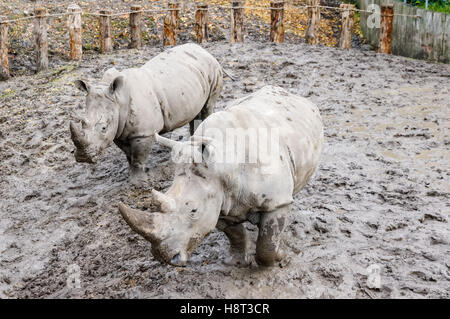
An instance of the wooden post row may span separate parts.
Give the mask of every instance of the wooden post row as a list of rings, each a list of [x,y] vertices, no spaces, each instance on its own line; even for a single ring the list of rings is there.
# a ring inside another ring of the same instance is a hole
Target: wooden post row
[[[71,60],[80,60],[82,57],[82,34],[81,13],[81,8],[76,4],[72,4],[68,8],[69,17],[68,15],[69,40],[70,51],[69,55]]]
[[[110,17],[111,11],[109,10],[102,10],[100,11],[99,22],[99,26],[100,32],[99,36],[100,40],[100,51],[101,53],[105,53],[111,51],[113,46],[111,27],[111,15]]]
[[[197,8],[195,15],[195,31],[198,44],[199,43],[207,42],[208,40],[208,5],[204,4],[199,4],[198,3]]]
[[[379,53],[391,54],[391,49],[393,29],[394,12],[394,8],[393,4],[385,4],[381,6],[381,26],[379,38]]]
[[[177,44],[178,25],[179,9],[179,2],[169,2],[168,6],[170,10],[168,12],[164,20],[163,39],[163,45],[171,45],[173,46]]]
[[[8,23],[2,23],[1,19],[2,19],[0,16],[0,80],[7,80],[10,76],[9,68],[8,49],[7,44],[8,46]]]
[[[131,9],[132,13],[130,13],[130,15],[129,19],[131,40],[129,46],[130,48],[134,48],[138,49],[142,47],[142,32],[141,27],[142,11],[141,6],[132,6]]]
[[[35,41],[36,57],[35,55],[36,61],[36,69],[39,73],[39,71],[48,70],[48,45],[47,28],[48,30],[47,21],[47,9],[38,7],[39,8],[35,8],[34,31]]]
[[[320,4],[320,0],[307,0],[306,3],[309,6],[307,10],[308,14],[308,21],[305,39],[307,43],[312,44],[316,44],[319,42],[318,39],[318,32],[320,17],[320,8],[314,6],[319,6]]]
[[[354,22],[354,11],[355,5],[342,3],[340,6],[341,12],[341,30],[339,43],[339,47],[345,49],[351,49],[351,43],[353,34]]]
[[[284,41],[284,20],[283,22],[284,14],[284,0],[280,1],[274,1],[270,3],[271,9],[271,25],[270,38],[271,42],[279,43],[283,43]]]
[[[230,4],[232,4],[231,15],[231,28],[230,41],[231,43],[244,42],[244,27],[243,18],[244,16],[243,11],[243,7],[244,3],[241,1],[234,1]]]

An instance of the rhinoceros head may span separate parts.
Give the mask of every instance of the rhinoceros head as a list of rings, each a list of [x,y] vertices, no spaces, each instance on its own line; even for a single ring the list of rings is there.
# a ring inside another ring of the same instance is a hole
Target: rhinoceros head
[[[183,154],[185,162],[178,164],[175,180],[166,194],[153,190],[153,203],[159,208],[157,212],[148,212],[132,209],[120,203],[119,210],[125,220],[133,230],[152,243],[152,254],[159,260],[175,266],[184,266],[192,253],[200,243],[216,226],[223,200],[223,193],[221,183],[207,162],[195,163],[191,154],[198,152],[207,153],[208,146],[205,141],[176,142],[156,135],[157,141],[171,147],[178,155]]]
[[[124,80],[123,76],[118,76],[113,80],[109,86],[105,85],[92,86],[88,82],[80,80],[74,81],[77,88],[87,93],[86,100],[86,111],[85,118],[83,118],[81,127],[71,121],[70,125],[71,137],[76,147],[75,159],[79,162],[95,163],[103,151],[111,144],[115,137],[117,132],[119,123],[120,97],[120,92],[124,84]]]

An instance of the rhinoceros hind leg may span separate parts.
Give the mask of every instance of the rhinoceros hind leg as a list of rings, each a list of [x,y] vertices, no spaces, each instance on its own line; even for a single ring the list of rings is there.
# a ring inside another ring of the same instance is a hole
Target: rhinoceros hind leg
[[[223,87],[223,77],[222,73],[219,73],[216,78],[215,82],[212,86],[210,94],[206,102],[201,111],[195,118],[195,119],[190,122],[190,135],[193,135],[198,125],[209,116],[214,112],[214,109]]]
[[[230,258],[225,260],[225,264],[230,265],[241,267],[246,267],[250,265],[252,260],[249,253],[250,243],[248,232],[243,223],[235,225],[228,225],[222,229],[227,236],[230,242]]]
[[[282,234],[286,226],[290,211],[290,205],[288,205],[271,212],[262,213],[259,226],[259,230],[256,248],[256,262],[262,266],[272,266],[281,261],[286,256],[281,246],[281,242]]]

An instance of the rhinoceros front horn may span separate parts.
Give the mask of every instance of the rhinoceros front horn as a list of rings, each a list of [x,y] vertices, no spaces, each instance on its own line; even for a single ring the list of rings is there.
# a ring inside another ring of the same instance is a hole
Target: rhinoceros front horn
[[[81,132],[80,131],[73,122],[70,122],[70,127],[71,137],[74,143],[77,148],[81,148],[86,146],[87,142],[85,138],[83,133]]]
[[[129,208],[129,207],[122,203],[119,203],[119,210],[122,216],[127,223],[134,231],[142,236],[149,241],[155,241],[154,228],[154,222],[152,216],[148,213],[134,209]]]

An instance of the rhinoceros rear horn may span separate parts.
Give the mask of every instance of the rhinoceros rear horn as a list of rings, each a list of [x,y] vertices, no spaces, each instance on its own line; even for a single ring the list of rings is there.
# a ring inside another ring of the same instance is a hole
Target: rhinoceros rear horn
[[[161,211],[164,213],[170,213],[175,212],[176,208],[176,204],[174,199],[167,195],[158,191],[154,190],[152,190],[153,199],[152,200],[153,204],[160,207]]]
[[[149,241],[156,241],[154,220],[152,215],[148,213],[134,209],[129,208],[129,207],[122,203],[119,203],[119,211],[124,219],[127,223],[134,231],[142,236]]]
[[[73,122],[70,122],[70,127],[71,137],[74,143],[77,148],[82,148],[86,146],[87,142],[84,135],[77,127]]]

